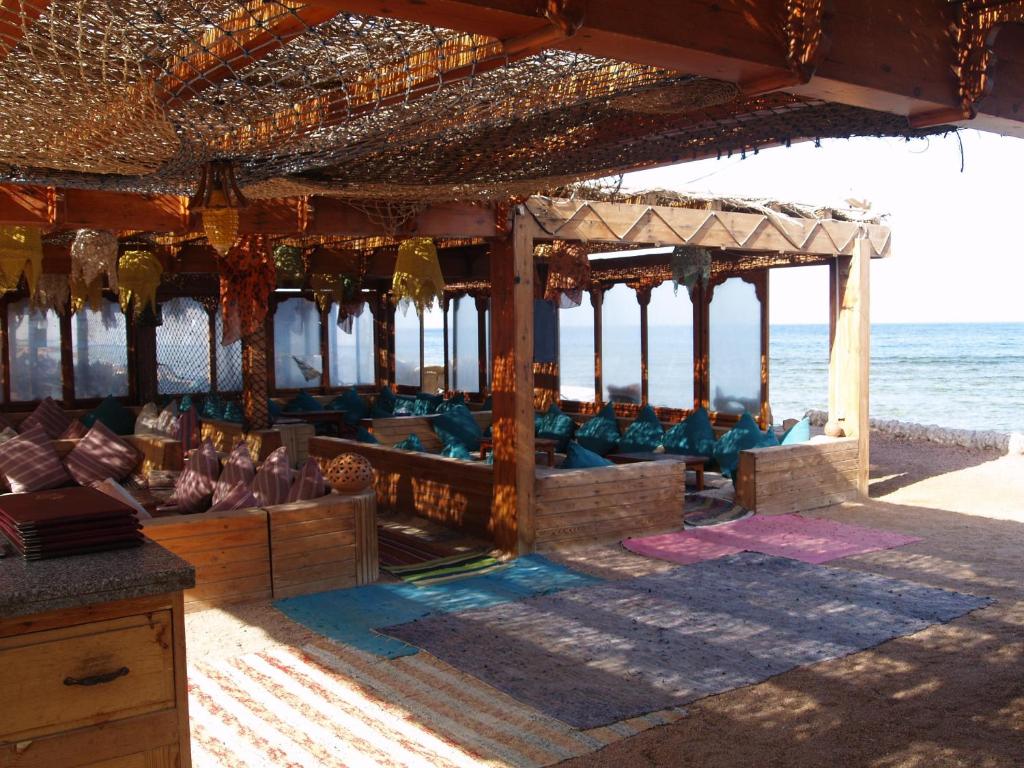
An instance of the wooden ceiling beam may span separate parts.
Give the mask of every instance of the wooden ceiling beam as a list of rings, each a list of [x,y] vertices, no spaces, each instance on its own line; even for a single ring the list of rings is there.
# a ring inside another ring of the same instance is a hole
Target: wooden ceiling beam
[[[787,67],[783,1],[751,3],[746,0],[649,0],[624,14],[620,0],[587,0],[582,28],[577,34],[555,45],[559,48],[745,84],[776,83],[776,87],[809,97],[899,114],[920,122],[931,116],[943,116],[948,122],[962,114],[953,68],[956,64],[955,44],[951,31],[960,4],[925,0],[904,0],[894,6],[891,0],[832,0],[832,12],[826,28],[831,40],[810,81],[801,85],[786,77]],[[501,38],[521,33],[537,21],[538,2],[528,0],[325,0],[340,10],[402,19]],[[1016,67],[997,71],[993,97],[982,101],[970,127],[1024,136],[1024,74]]]
[[[0,0],[0,62],[21,42],[26,31],[42,14],[50,4],[50,0]]]

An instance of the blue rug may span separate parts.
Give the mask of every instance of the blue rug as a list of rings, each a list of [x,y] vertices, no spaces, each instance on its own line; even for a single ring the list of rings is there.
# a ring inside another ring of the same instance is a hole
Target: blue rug
[[[382,627],[415,621],[434,614],[442,614],[489,607],[530,597],[601,583],[598,579],[558,565],[538,554],[516,559],[506,570],[453,582],[427,586],[408,584],[377,584],[278,600],[274,605],[293,620],[328,638],[385,658],[395,658],[416,653],[416,647],[373,631]]]

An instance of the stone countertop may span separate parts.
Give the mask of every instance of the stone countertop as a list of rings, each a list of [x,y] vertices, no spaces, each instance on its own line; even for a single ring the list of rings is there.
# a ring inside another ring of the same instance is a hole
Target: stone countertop
[[[5,547],[6,556],[0,557],[0,618],[8,618],[172,592],[193,587],[195,583],[195,573],[192,565],[159,545],[148,540],[140,547],[27,562],[0,536],[0,546]]]

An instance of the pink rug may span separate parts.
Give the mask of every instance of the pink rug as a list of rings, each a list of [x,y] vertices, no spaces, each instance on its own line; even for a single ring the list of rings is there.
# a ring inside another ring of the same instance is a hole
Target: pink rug
[[[773,516],[755,516],[742,520],[709,527],[623,541],[623,546],[638,554],[681,564],[690,564],[744,551],[758,552],[818,564],[852,555],[893,548],[920,541],[918,538],[887,531],[856,526],[825,519],[805,518],[795,514]]]

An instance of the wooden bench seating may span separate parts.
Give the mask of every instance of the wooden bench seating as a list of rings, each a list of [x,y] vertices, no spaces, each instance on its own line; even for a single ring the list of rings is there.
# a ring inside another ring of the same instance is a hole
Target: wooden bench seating
[[[437,418],[437,414],[422,416],[406,416],[363,419],[362,423],[378,440],[381,445],[390,447],[414,434],[418,437],[427,451],[439,452],[443,446],[433,428],[433,421]],[[486,430],[491,424],[493,411],[473,411],[473,417],[482,430]]]

